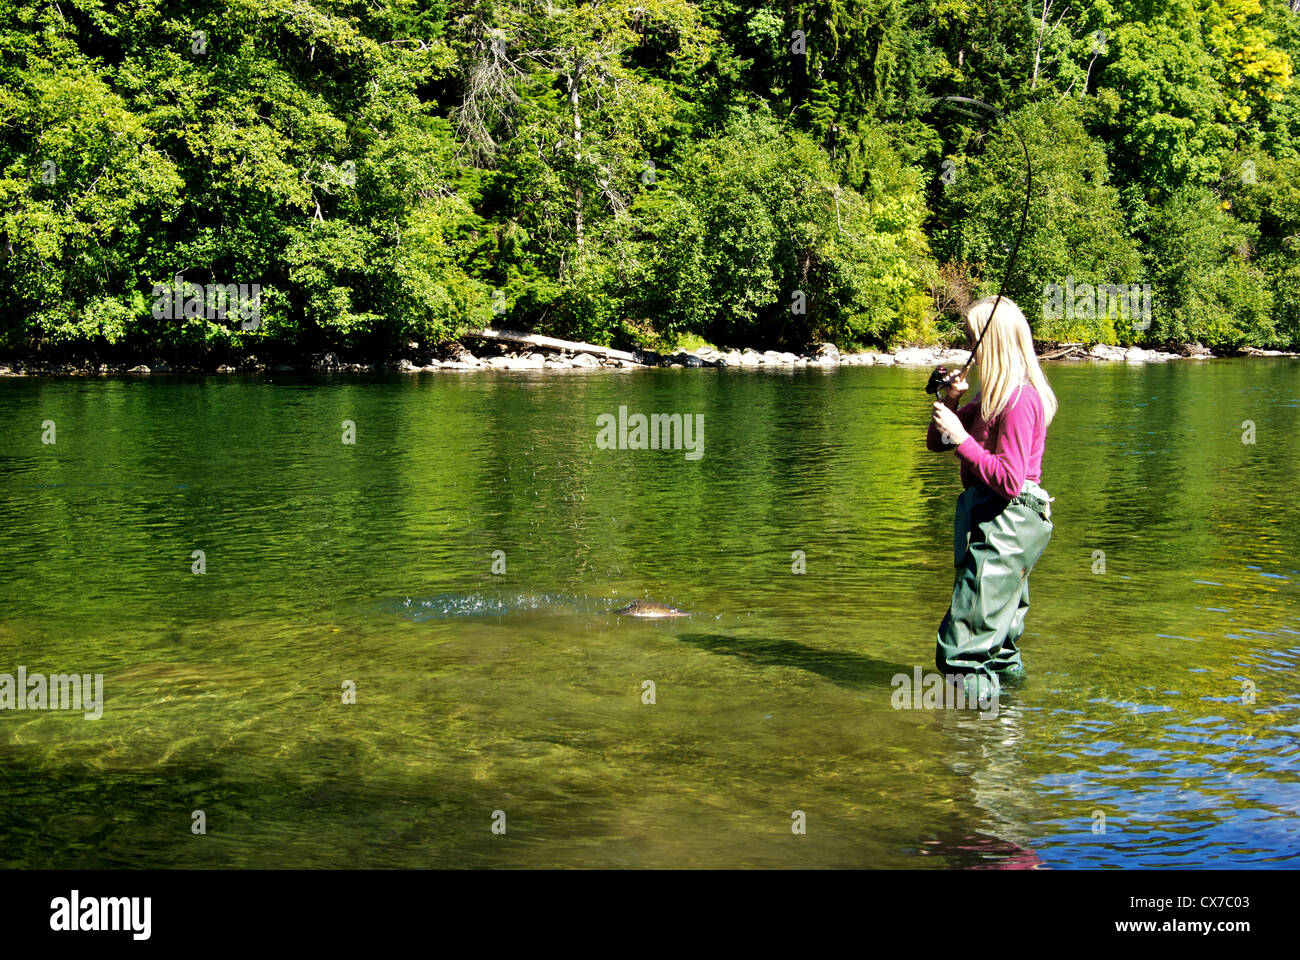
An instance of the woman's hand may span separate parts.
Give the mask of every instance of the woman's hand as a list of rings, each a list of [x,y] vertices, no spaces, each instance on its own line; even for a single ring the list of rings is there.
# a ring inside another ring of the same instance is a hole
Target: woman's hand
[[[941,434],[941,438],[945,444],[959,446],[969,435],[957,414],[942,402],[935,402],[933,406],[932,423]]]
[[[970,387],[967,381],[964,377],[943,388],[941,399],[951,402],[959,399]]]

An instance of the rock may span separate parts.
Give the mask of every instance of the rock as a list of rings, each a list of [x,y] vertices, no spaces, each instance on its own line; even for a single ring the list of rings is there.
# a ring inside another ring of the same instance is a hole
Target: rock
[[[814,350],[813,355],[819,357],[825,357],[830,356],[835,358],[838,363],[839,352],[838,348],[832,343],[821,343]]]
[[[937,364],[937,353],[933,349],[912,347],[899,350],[893,356],[897,365],[917,366],[933,366]]]
[[[1285,357],[1296,356],[1296,354],[1286,351],[1259,348],[1252,346],[1247,346],[1241,348],[1238,352],[1242,355],[1256,357]]]
[[[874,364],[878,365],[896,365],[896,361],[894,356],[887,354],[880,354],[875,356]]]
[[[508,368],[513,359],[505,356],[495,356],[483,359],[483,363],[489,367],[503,369]]]
[[[318,372],[333,372],[339,370],[340,366],[340,361],[336,354],[332,352],[325,352],[314,357],[311,363],[312,370]]]
[[[774,350],[766,350],[761,355],[761,362],[765,364],[779,364],[783,362],[781,352]]]
[[[796,362],[796,366],[803,367],[808,366],[810,362],[808,358],[804,357],[799,357]]]
[[[754,351],[747,351],[741,353],[738,358],[738,365],[748,367],[759,366],[762,362],[761,355]]]
[[[685,367],[702,367],[706,365],[705,361],[701,357],[684,352],[676,354],[672,359],[675,365],[679,365]]]
[[[449,341],[435,346],[433,353],[438,359],[474,365],[478,363],[477,359],[460,341]]]
[[[233,374],[237,372],[235,368],[226,364],[222,364],[216,369],[216,373],[221,374]]]
[[[1147,352],[1141,348],[1135,347],[1131,347],[1124,352],[1123,359],[1128,363],[1144,363],[1151,359]]]
[[[1125,353],[1120,348],[1103,344],[1094,344],[1089,351],[1089,356],[1097,359],[1109,361],[1117,361],[1125,358]]]
[[[585,352],[580,353],[573,357],[571,362],[574,367],[584,367],[588,368],[600,366],[599,361],[593,356]]]
[[[559,369],[568,369],[573,366],[572,362],[565,358],[561,357],[552,357],[545,360],[544,365],[546,368]]]
[[[133,374],[150,374],[152,370],[147,366],[142,364],[131,368],[126,372]]]

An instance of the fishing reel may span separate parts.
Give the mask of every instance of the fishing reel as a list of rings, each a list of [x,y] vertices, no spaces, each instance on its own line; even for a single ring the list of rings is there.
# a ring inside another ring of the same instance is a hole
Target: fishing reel
[[[941,365],[933,370],[925,387],[925,393],[938,396],[938,391],[948,386],[957,378],[957,373],[950,373],[945,366]]]

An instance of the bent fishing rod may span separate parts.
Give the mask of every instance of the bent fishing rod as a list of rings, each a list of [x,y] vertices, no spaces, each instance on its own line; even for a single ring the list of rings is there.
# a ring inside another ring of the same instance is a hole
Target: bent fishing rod
[[[959,96],[940,97],[938,101],[949,103],[952,110],[982,120],[980,114],[962,105],[970,105],[980,108],[998,119],[1005,119],[1022,148],[1026,165],[1026,189],[1020,226],[992,309],[965,363],[957,372],[949,374],[945,366],[938,366],[932,373],[924,390],[929,394],[936,394],[949,385],[964,379],[986,334],[991,326],[998,305],[1004,294],[1015,264],[1026,227],[1032,188],[1032,167],[1028,149],[1014,123],[997,107],[976,99]]]

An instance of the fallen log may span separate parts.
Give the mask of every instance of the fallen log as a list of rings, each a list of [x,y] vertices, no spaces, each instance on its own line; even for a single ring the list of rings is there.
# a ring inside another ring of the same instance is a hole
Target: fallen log
[[[1038,356],[1038,360],[1052,360],[1061,358],[1071,354],[1075,354],[1079,356],[1086,356],[1086,351],[1081,344],[1068,344],[1060,349],[1050,353],[1043,353]]]
[[[633,353],[581,342],[567,341],[542,335],[514,331],[483,328],[462,334],[463,338],[470,338],[523,344],[547,349],[569,351],[575,353],[585,353],[641,365],[646,365]]]

